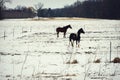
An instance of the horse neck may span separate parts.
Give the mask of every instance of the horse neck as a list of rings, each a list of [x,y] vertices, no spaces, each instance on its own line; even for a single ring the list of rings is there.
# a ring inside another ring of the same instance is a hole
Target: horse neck
[[[77,36],[80,36],[81,32],[78,31],[77,34]]]
[[[81,33],[77,33],[77,36],[80,36]]]
[[[66,30],[70,27],[67,26],[63,28],[67,29]]]

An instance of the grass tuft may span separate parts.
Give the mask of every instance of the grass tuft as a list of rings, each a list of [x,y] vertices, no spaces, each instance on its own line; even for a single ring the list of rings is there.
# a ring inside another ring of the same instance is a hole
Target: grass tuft
[[[115,63],[120,63],[120,58],[119,57],[115,57],[112,62]]]
[[[101,62],[100,59],[98,59],[93,62],[95,63],[100,63]]]

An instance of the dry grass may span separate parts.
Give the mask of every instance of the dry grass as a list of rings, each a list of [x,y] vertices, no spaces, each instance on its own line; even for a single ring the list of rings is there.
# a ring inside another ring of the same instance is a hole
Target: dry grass
[[[74,60],[70,63],[73,64],[77,64],[79,62],[76,60]]]
[[[27,31],[22,31],[22,33],[27,33]]]
[[[56,20],[85,20],[90,18],[82,18],[70,17],[60,17],[56,18],[52,17],[50,18],[34,18],[30,20],[35,21],[43,21]]]
[[[76,74],[67,74],[64,76],[76,76]]]
[[[65,63],[67,64],[78,64],[78,61],[76,59],[71,62],[69,61]]]
[[[112,62],[115,63],[120,63],[120,58],[119,57],[115,57]]]
[[[11,77],[11,75],[7,75],[4,77]]]
[[[95,63],[100,63],[101,62],[100,59],[98,59],[93,62]]]
[[[66,64],[70,64],[70,61],[69,61],[67,62],[66,63]]]

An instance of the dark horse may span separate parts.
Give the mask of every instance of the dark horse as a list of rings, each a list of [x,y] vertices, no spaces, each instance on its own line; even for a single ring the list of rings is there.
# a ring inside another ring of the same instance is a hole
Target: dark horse
[[[77,33],[78,34],[72,33],[70,34],[69,39],[69,45],[71,41],[72,48],[74,45],[73,44],[75,40],[76,42],[76,47],[78,45],[79,48],[79,44],[77,43],[80,43],[80,37],[81,39],[80,35],[81,33],[85,33],[83,29],[81,28],[80,28]]]
[[[58,38],[59,36],[59,32],[63,32],[64,34],[63,38],[64,36],[65,38],[66,33],[68,28],[71,28],[72,29],[71,25],[69,25],[65,26],[56,28],[57,36]]]

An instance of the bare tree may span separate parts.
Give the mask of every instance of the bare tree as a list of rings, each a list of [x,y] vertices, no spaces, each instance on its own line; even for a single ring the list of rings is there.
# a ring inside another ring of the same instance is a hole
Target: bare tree
[[[39,16],[41,14],[42,10],[43,4],[39,2],[39,3],[35,5],[35,8],[37,12],[37,16]]]
[[[42,9],[43,5],[43,4],[39,2],[39,3],[35,5],[36,10],[37,10],[40,9],[38,10]]]
[[[3,19],[2,12],[2,11],[5,7],[5,3],[7,2],[11,2],[11,0],[0,0],[0,20]]]
[[[7,2],[9,2],[10,4],[11,0],[0,0],[0,7],[4,7],[4,4]]]

